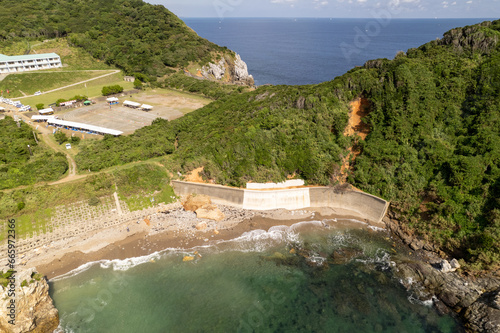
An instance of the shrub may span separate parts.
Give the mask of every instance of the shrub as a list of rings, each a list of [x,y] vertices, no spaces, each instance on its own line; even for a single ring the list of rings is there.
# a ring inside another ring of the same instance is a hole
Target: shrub
[[[100,204],[100,200],[96,196],[92,196],[89,200],[88,204],[91,206],[96,206]]]
[[[123,92],[124,88],[122,86],[118,85],[113,85],[111,86],[104,86],[102,89],[102,94],[103,96],[107,96],[109,95]]]
[[[19,202],[17,205],[17,210],[20,211],[25,208],[25,203],[23,202]]]
[[[61,144],[67,141],[68,139],[68,138],[65,133],[64,133],[61,131],[56,131],[56,134],[55,132],[54,137],[57,142],[57,143]]]

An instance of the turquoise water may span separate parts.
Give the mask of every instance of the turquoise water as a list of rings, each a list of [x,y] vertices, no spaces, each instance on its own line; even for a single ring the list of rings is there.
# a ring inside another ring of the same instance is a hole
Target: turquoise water
[[[459,328],[451,317],[438,315],[431,307],[409,301],[410,296],[392,274],[393,264],[389,255],[390,247],[386,234],[368,230],[338,229],[331,227],[335,223],[324,222],[301,223],[291,227],[274,227],[267,232],[257,230],[231,241],[185,251],[172,249],[146,257],[120,261],[105,261],[88,266],[79,273],[53,281],[51,286],[52,296],[61,318],[61,331],[68,332],[323,332],[456,332]],[[185,255],[195,256],[195,261],[182,261]]]

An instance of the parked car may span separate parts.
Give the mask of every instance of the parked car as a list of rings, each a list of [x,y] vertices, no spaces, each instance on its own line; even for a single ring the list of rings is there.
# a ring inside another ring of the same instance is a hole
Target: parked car
[[[72,148],[70,143],[66,143],[65,147],[67,148],[65,149],[71,149]]]
[[[35,95],[41,95],[42,94],[41,91],[38,91],[33,94]]]

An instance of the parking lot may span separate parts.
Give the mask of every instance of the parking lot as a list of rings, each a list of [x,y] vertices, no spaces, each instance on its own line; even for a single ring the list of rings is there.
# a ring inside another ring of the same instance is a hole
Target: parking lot
[[[122,131],[125,135],[130,134],[142,127],[150,125],[157,118],[162,118],[170,121],[181,117],[185,114],[204,106],[211,101],[200,97],[164,90],[154,90],[140,93],[132,96],[121,96],[118,104],[110,106],[103,101],[89,106],[85,106],[75,109],[71,109],[56,113],[60,119],[71,121],[84,123]],[[124,100],[132,100],[141,103],[149,104],[153,105],[153,110],[148,112],[123,106]]]

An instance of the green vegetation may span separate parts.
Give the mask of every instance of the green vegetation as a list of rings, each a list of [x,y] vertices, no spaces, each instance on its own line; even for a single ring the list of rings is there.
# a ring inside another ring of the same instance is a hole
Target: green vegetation
[[[43,181],[49,181],[56,180],[66,173],[68,166],[67,160],[64,154],[60,153],[56,153],[51,149],[42,144],[38,144],[35,140],[35,135],[32,129],[21,121],[19,128],[13,118],[7,117],[0,121],[0,161],[0,189],[4,189],[16,187],[22,185],[28,185]],[[16,209],[21,210],[25,207],[16,204]],[[28,144],[31,148],[33,156],[30,155]]]
[[[222,96],[215,102],[170,123],[160,120],[128,137],[110,138],[83,147],[77,157],[79,168],[95,170],[161,155],[173,154],[169,163],[173,170],[188,171],[198,166],[204,166],[204,176],[223,184],[240,185],[247,181],[283,180],[287,175],[296,175],[314,184],[333,184],[339,174],[341,159],[355,142],[361,152],[354,163],[348,181],[360,189],[390,200],[392,213],[423,238],[436,244],[453,256],[464,259],[471,269],[494,269],[500,262],[500,46],[500,21],[451,30],[442,39],[398,55],[394,60],[380,59],[367,62],[363,67],[356,68],[330,82],[302,87],[262,87],[252,92]],[[371,112],[365,120],[372,130],[364,142],[342,135],[347,123],[349,102],[361,95],[371,102]]]
[[[61,144],[69,140],[67,136],[64,132],[60,131],[56,131],[56,133],[54,133],[54,138],[58,144]]]
[[[88,99],[88,97],[84,95],[76,95],[68,99],[62,98],[60,98],[55,102],[56,106],[60,106],[60,104],[69,101],[73,101],[73,100],[78,102],[82,102]]]
[[[206,80],[199,79],[185,75],[182,71],[176,73],[169,76],[162,82],[158,84],[163,87],[186,91],[193,93],[201,94],[212,99],[218,99],[236,92],[241,93],[241,92],[250,90],[250,88],[243,86],[239,86]]]
[[[15,38],[7,40],[2,40],[0,43],[2,45],[2,49],[1,53],[7,55],[18,55],[30,53],[57,53],[61,58],[63,65],[62,69],[43,70],[45,72],[76,71],[91,70],[109,70],[116,69],[112,66],[108,65],[101,61],[93,58],[90,54],[83,49],[69,44],[67,38],[61,38],[37,40],[33,40],[30,38]]]
[[[124,88],[122,86],[118,85],[114,85],[110,86],[104,86],[102,89],[102,94],[103,96],[107,96],[113,94],[115,94],[123,92]]]
[[[435,41],[411,50],[392,61],[373,61],[345,76],[344,85],[370,99],[373,108],[368,120],[372,131],[363,146],[363,152],[357,159],[350,181],[360,188],[393,201],[391,210],[421,236],[439,244],[444,250],[471,263],[470,267],[479,269],[492,268],[500,263],[500,152],[500,51],[497,42],[500,36],[500,20],[491,23],[456,29],[447,33],[441,41]]]
[[[5,272],[1,271],[0,272],[0,285],[4,286],[2,287],[7,287],[7,286],[9,283],[9,279],[15,272],[15,271],[11,269]]]
[[[0,14],[0,47],[8,46],[21,40],[31,39],[31,44],[50,38],[67,37],[71,44],[82,48],[94,57],[108,65],[116,66],[129,74],[137,72],[146,74],[152,77],[161,76],[170,72],[169,67],[177,68],[187,66],[190,62],[205,63],[209,62],[215,53],[223,52],[230,53],[226,48],[222,48],[200,37],[173,14],[162,6],[148,4],[139,0],[101,0],[77,1],[61,0],[56,2],[30,0],[24,1],[4,0]]]
[[[119,84],[124,87],[124,89],[133,89],[133,82],[123,82],[123,74],[119,73],[114,74],[85,83],[78,84],[74,86],[65,88],[51,93],[45,93],[41,95],[22,99],[23,104],[34,105],[38,103],[44,103],[45,105],[49,105],[55,102],[59,99],[68,100],[72,100],[75,95],[85,95],[91,97],[101,96],[103,87],[109,85],[114,85]]]
[[[175,141],[177,145],[175,164],[187,171],[195,165],[205,165],[206,176],[224,184],[241,185],[251,179],[258,181],[278,180],[292,174],[297,174],[312,183],[329,184],[332,180],[332,174],[340,169],[340,161],[351,140],[343,136],[343,130],[347,124],[348,116],[347,103],[340,102],[334,95],[329,87],[320,88],[312,86],[292,87],[265,87],[250,93],[230,96],[219,100],[170,123],[159,118],[150,126],[139,130],[129,137],[109,137],[99,142],[90,142],[82,147],[76,159],[80,168],[96,171],[103,168],[172,153]]]
[[[128,136],[124,136],[118,141],[114,136],[106,135],[102,141],[85,141],[81,143],[80,153],[76,156],[77,164],[81,170],[85,170],[98,171],[108,167],[165,155],[173,152],[175,136],[168,134],[167,129],[169,125],[167,120],[158,118],[150,126],[139,129],[132,135]],[[91,160],[95,158],[98,158],[95,162]]]
[[[12,74],[7,76],[4,80],[0,81],[0,90],[4,90],[4,96],[11,98],[19,97],[23,96],[23,92],[27,95],[32,95],[37,91],[46,91],[60,87],[64,85],[68,85],[96,77],[105,74],[101,72],[78,71],[76,72],[35,72],[20,74]],[[9,94],[5,93],[8,88]]]
[[[131,162],[169,155],[168,161],[171,171],[188,171],[204,165],[204,176],[223,184],[241,185],[248,181],[276,181],[294,175],[314,184],[336,184],[342,160],[354,144],[359,151],[347,180],[356,187],[391,201],[391,213],[421,237],[436,244],[453,256],[464,259],[470,269],[495,269],[500,263],[500,38],[500,21],[451,30],[441,39],[397,55],[394,60],[380,59],[369,61],[330,82],[317,85],[262,87],[255,91],[243,92],[244,88],[199,80],[185,76],[181,68],[205,63],[228,51],[200,38],[165,8],[147,4],[139,0],[93,0],[85,2],[62,0],[57,2],[5,0],[0,17],[0,46],[6,49],[19,47],[19,41],[30,40],[32,45],[46,38],[66,37],[70,44],[81,48],[106,65],[118,67],[152,87],[162,86],[203,94],[217,101],[170,123],[162,118],[126,137],[107,137],[82,143],[76,159],[79,169],[97,171]],[[120,195],[133,210],[147,206],[153,200],[168,200],[172,192],[165,182],[168,177],[165,170],[149,170],[144,165],[129,169],[120,169],[92,176],[81,182],[61,187],[42,187],[0,192],[0,217],[19,215],[21,233],[28,234],[34,228],[45,230],[53,202],[85,200],[98,206],[100,196],[112,194],[114,185],[118,186]],[[29,130],[23,124],[20,130],[8,119],[0,140],[1,165],[0,188],[7,188],[59,176],[68,169],[63,155],[51,154],[34,144],[35,156],[30,158],[25,146],[30,143]],[[348,121],[349,102],[358,97],[369,99],[371,112],[364,120],[372,131],[364,141],[342,135]],[[97,96],[104,86],[115,85],[121,82],[108,82],[93,86],[86,95]],[[70,96],[81,93],[84,87],[80,86],[64,92]],[[38,97],[36,103],[51,103]]]
[[[50,232],[50,220],[55,211],[54,207],[84,201],[92,205],[99,205],[103,197],[110,196],[116,191],[121,199],[127,203],[131,211],[146,208],[161,202],[168,203],[172,202],[175,196],[173,190],[169,185],[170,178],[166,169],[158,165],[149,163],[142,163],[89,176],[84,179],[64,184],[49,186],[31,186],[26,188],[0,192],[0,219],[5,222],[10,218],[16,218],[16,237],[23,238],[38,233]],[[17,206],[20,201],[26,204],[22,211],[18,211]],[[5,239],[6,231],[0,236],[0,240]]]

